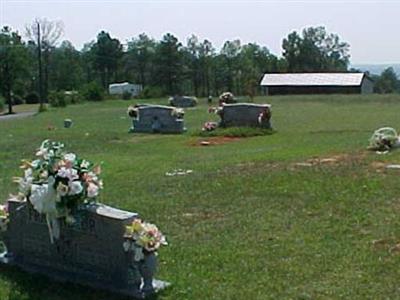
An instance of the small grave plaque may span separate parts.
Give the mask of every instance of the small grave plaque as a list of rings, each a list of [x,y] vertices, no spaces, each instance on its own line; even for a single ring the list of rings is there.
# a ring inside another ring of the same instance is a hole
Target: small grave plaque
[[[182,133],[186,130],[184,126],[184,122],[183,118],[184,114],[183,110],[174,107],[158,105],[143,105],[141,106],[131,107],[128,109],[128,113],[133,119],[133,126],[130,130],[131,132],[146,133]]]

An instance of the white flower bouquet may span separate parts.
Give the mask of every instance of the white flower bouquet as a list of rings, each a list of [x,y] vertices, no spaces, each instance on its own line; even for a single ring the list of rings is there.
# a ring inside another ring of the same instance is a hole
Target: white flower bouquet
[[[171,116],[176,117],[178,119],[182,119],[184,116],[184,110],[181,108],[174,108],[171,112]]]
[[[41,145],[36,154],[36,159],[32,161],[23,160],[21,167],[24,171],[23,177],[17,177],[13,179],[19,186],[19,192],[17,198],[29,201],[37,212],[46,215],[52,242],[54,237],[58,236],[57,218],[65,218],[67,222],[74,222],[73,213],[79,209],[80,205],[96,201],[96,198],[103,186],[102,180],[98,178],[101,171],[100,167],[95,165],[87,160],[79,158],[76,154],[65,152],[63,143],[45,140]]]
[[[368,149],[372,150],[381,151],[389,151],[391,148],[400,146],[399,145],[399,136],[395,129],[394,129],[390,127],[384,127],[375,131],[369,140],[369,144]]]

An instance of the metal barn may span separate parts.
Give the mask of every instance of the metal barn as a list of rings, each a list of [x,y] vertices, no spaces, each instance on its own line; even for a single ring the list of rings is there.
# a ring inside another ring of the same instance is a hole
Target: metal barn
[[[266,95],[304,94],[369,94],[373,92],[373,81],[364,73],[268,73],[264,75],[260,84],[262,87]]]

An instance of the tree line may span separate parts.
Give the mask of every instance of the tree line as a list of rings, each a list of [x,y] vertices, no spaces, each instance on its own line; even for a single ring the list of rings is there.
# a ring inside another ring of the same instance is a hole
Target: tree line
[[[96,87],[106,90],[110,83],[126,81],[144,85],[143,97],[159,97],[167,95],[186,94],[198,96],[217,95],[224,91],[230,91],[239,95],[255,95],[259,92],[258,85],[263,74],[269,72],[325,72],[348,71],[349,63],[349,44],[342,41],[338,35],[327,32],[324,27],[309,27],[300,32],[294,31],[284,38],[282,44],[283,53],[280,57],[271,53],[267,47],[253,43],[242,44],[240,40],[226,41],[219,51],[208,39],[200,40],[193,34],[183,43],[170,33],[165,34],[159,42],[143,33],[123,43],[105,31],[100,31],[95,40],[86,43],[82,50],[77,50],[70,41],[61,41],[63,30],[62,23],[39,18],[29,24],[23,34],[6,27],[0,30],[0,92],[8,102],[33,98],[36,94],[42,101],[47,101],[50,91],[62,91],[81,90],[88,86]]]

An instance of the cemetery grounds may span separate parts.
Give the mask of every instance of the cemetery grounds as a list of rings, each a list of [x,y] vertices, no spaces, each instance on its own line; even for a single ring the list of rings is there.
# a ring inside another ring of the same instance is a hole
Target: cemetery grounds
[[[136,101],[110,101],[72,105],[66,108],[50,110],[37,116],[0,122],[0,197],[4,202],[10,193],[15,193],[17,188],[11,177],[20,175],[19,165],[22,158],[30,159],[41,142],[48,138],[64,142],[68,149],[96,162],[102,162],[102,175],[105,185],[99,201],[117,208],[137,212],[146,220],[157,224],[167,237],[169,245],[160,249],[158,278],[172,282],[172,287],[162,293],[157,299],[391,299],[399,298],[400,252],[400,199],[399,170],[385,169],[386,164],[400,163],[400,150],[381,155],[365,150],[370,136],[379,127],[390,126],[400,130],[400,96],[396,95],[311,96],[258,97],[256,103],[272,103],[272,122],[276,134],[246,138],[231,138],[213,137],[209,146],[200,145],[206,138],[197,136],[204,121],[218,120],[218,116],[207,113],[206,99],[200,99],[198,107],[185,109],[186,134],[179,135],[127,134],[132,121],[126,114],[127,107]],[[68,283],[56,283],[42,276],[27,274],[13,268],[0,266],[0,299],[9,300],[101,300],[127,299],[120,296]],[[167,99],[137,100],[137,103],[166,104]],[[166,176],[177,169],[192,170],[188,175]],[[69,129],[63,129],[64,118],[71,118],[75,124]]]

